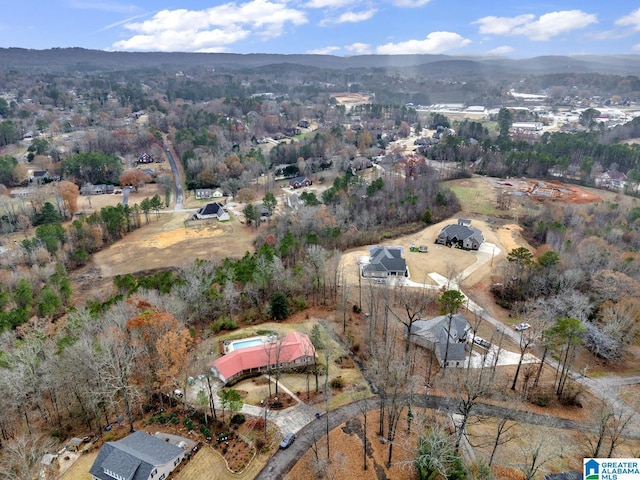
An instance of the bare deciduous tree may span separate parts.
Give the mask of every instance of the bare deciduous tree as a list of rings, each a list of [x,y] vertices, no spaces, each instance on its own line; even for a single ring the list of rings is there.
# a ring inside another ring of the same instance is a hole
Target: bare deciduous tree
[[[40,474],[42,467],[41,461],[44,454],[53,451],[55,447],[54,443],[51,439],[44,436],[27,434],[22,434],[17,436],[3,445],[3,454],[0,458],[0,477],[7,480],[31,480],[35,478],[40,478]]]
[[[393,315],[404,327],[406,336],[405,339],[405,355],[409,354],[411,342],[412,327],[415,321],[419,320],[427,312],[429,307],[436,300],[434,291],[425,287],[417,288],[399,285],[394,290],[394,297],[395,303],[399,305],[399,309],[405,311],[397,314],[394,308],[390,308],[390,311]]]
[[[563,443],[556,440],[558,437],[546,429],[541,430],[533,430],[530,434],[527,442],[521,442],[520,447],[520,461],[516,465],[521,472],[526,480],[532,480],[537,474],[546,464],[563,455],[565,449]]]

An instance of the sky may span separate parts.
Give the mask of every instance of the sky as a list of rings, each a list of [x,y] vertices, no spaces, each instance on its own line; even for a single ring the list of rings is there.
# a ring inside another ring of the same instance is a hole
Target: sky
[[[492,55],[516,58],[527,58],[543,55],[616,54],[640,54],[640,2],[625,0],[560,0],[541,2],[522,0],[245,0],[227,1],[195,0],[17,0],[4,7],[0,19],[0,47],[18,47],[32,49],[75,47],[112,51],[208,52],[354,55],[369,54],[413,54]]]

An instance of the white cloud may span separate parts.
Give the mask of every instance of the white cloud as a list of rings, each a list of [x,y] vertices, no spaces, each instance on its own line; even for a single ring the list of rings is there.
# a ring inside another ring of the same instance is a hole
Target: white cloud
[[[633,33],[628,30],[619,29],[617,30],[610,30],[598,32],[588,35],[589,38],[596,41],[613,40],[625,38]]]
[[[357,42],[352,44],[345,47],[345,51],[346,50],[357,55],[364,55],[372,53],[371,45],[365,43]]]
[[[528,14],[515,17],[498,17],[490,16],[482,18],[472,23],[479,25],[479,32],[483,34],[504,35],[521,35],[535,41],[546,41],[553,37],[586,27],[591,24],[597,23],[596,15],[583,12],[579,10],[569,10],[546,13],[542,15],[536,20],[534,15]]]
[[[368,20],[374,16],[377,11],[376,9],[371,9],[366,11],[358,12],[346,12],[342,14],[336,19],[335,23],[357,23]]]
[[[512,33],[513,29],[520,26],[531,22],[535,18],[534,15],[527,14],[521,15],[511,18],[490,16],[484,17],[472,23],[473,24],[479,24],[479,33],[483,34],[498,35],[508,35]]]
[[[640,44],[635,44],[637,45],[632,46],[632,50],[635,51],[640,51]]]
[[[365,10],[367,11],[357,12],[345,12],[336,17],[329,17],[322,20],[319,25],[323,27],[339,24],[346,23],[357,23],[362,22],[368,20],[374,16],[377,11],[376,9]]]
[[[285,4],[263,0],[252,0],[243,4],[229,3],[202,10],[189,10],[183,9],[158,11],[152,18],[143,22],[127,23],[124,27],[135,34],[131,37],[113,44],[113,49],[130,50],[185,51],[226,51],[229,45],[253,35],[272,38],[282,34],[286,24],[301,25],[307,22],[305,14],[298,10],[287,8]]]
[[[328,46],[326,47],[310,50],[306,52],[307,54],[322,55],[330,55],[334,53],[335,52],[340,50],[340,47],[334,46]]]
[[[376,47],[376,53],[381,54],[437,54],[464,47],[471,43],[471,40],[465,38],[454,32],[430,32],[424,40],[411,40],[404,42],[390,43]]]
[[[615,25],[622,26],[631,26],[635,30],[640,30],[640,7],[629,14],[615,21]]]
[[[508,54],[513,52],[515,50],[511,47],[509,46],[500,46],[489,51],[488,54],[493,55],[503,55]]]
[[[408,7],[413,8],[423,6],[429,3],[432,0],[392,0],[392,4],[397,7]]]

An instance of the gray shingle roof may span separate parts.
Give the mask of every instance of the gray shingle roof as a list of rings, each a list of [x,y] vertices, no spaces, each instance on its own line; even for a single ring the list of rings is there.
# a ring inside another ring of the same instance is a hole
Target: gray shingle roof
[[[224,212],[224,207],[220,204],[216,202],[212,203],[210,203],[201,208],[198,212],[201,215],[222,215]]]
[[[466,225],[460,224],[451,224],[444,227],[438,237],[446,236],[447,239],[450,240],[456,239],[458,241],[462,241],[468,238],[472,237],[476,239],[480,243],[484,242],[484,238],[481,232],[477,229]]]
[[[171,462],[183,453],[183,449],[141,431],[137,431],[119,441],[105,443],[101,449],[89,472],[93,476],[101,480],[114,480],[104,473],[105,469],[115,473],[128,480],[147,480],[153,469]]]
[[[427,320],[419,320],[413,323],[411,331],[413,336],[426,338],[431,343],[437,343],[439,352],[439,357],[443,360],[446,351],[448,361],[464,360],[466,356],[465,349],[467,331],[471,328],[469,323],[462,314],[454,314],[451,320],[451,329],[447,336],[448,324],[448,315],[443,315]],[[449,342],[448,352],[446,346],[447,338]]]
[[[406,272],[406,261],[401,256],[401,250],[398,248],[391,248],[382,246],[373,248],[370,253],[370,259],[369,264],[364,268],[368,271],[379,271],[402,272]]]
[[[132,480],[136,472],[142,463],[141,460],[129,454],[122,452],[114,447],[101,464],[102,469],[116,473],[126,480]]]

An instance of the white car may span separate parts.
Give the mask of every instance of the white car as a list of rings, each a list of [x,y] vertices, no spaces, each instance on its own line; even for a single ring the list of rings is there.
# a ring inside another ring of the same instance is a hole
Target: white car
[[[531,328],[530,324],[526,323],[520,323],[514,327],[516,331],[523,331],[528,329]]]

